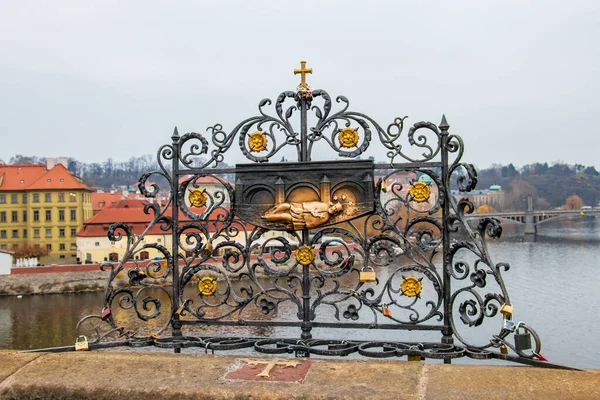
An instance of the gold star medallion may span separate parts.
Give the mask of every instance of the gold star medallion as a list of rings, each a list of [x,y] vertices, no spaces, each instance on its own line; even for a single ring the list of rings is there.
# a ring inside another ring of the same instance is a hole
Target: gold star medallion
[[[297,249],[296,254],[295,256],[297,261],[302,265],[309,265],[313,262],[315,258],[315,254],[313,248],[309,246],[305,245]]]
[[[213,278],[209,276],[204,276],[206,277],[201,278],[199,282],[198,283],[198,289],[201,294],[205,296],[210,296],[214,294],[216,292],[217,288],[216,280]]]
[[[195,207],[202,207],[206,205],[207,197],[204,191],[203,190],[195,189],[189,193],[188,199],[189,199],[191,205]]]
[[[410,297],[420,296],[419,295],[422,289],[422,284],[421,279],[417,279],[416,277],[412,276],[407,276],[409,277],[404,277],[400,287],[403,295]]]
[[[347,148],[356,147],[359,140],[359,136],[357,131],[353,128],[347,127],[340,130],[338,137],[339,142],[341,147]]]
[[[261,152],[267,149],[267,135],[259,131],[257,131],[249,135],[248,140],[248,145],[249,149],[253,152]]]
[[[420,203],[427,201],[430,197],[431,191],[430,186],[423,182],[414,182],[409,189],[409,193],[413,201]]]

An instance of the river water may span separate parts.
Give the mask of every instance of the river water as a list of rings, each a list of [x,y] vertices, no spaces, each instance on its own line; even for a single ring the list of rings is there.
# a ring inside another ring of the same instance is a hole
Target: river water
[[[578,221],[556,222],[544,224],[535,242],[524,242],[512,225],[506,225],[502,240],[490,241],[489,247],[495,262],[509,262],[511,269],[503,274],[515,310],[514,319],[525,321],[539,333],[542,339],[542,354],[552,362],[582,368],[600,368],[600,316],[600,219],[596,218]],[[82,316],[98,313],[102,303],[103,293],[88,293],[73,295],[50,295],[15,297],[0,297],[0,349],[31,349],[73,344],[76,323]],[[314,338],[349,338],[385,340],[389,332],[383,331],[327,329],[313,329]],[[258,336],[299,337],[299,328],[249,328],[248,334]],[[486,339],[498,331],[498,326],[494,325],[467,329],[469,338]],[[425,340],[440,341],[440,334],[435,332],[404,332],[401,340]],[[236,331],[236,327],[222,328],[221,333],[232,335],[244,335]],[[280,312],[280,316],[293,320],[295,316],[290,308],[288,316],[286,311]],[[453,361],[457,363],[471,362],[464,358]]]

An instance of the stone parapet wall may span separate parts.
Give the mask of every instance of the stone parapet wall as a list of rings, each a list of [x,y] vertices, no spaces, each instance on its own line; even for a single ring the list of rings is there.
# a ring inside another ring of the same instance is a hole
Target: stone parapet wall
[[[133,352],[82,351],[63,353],[26,353],[0,352],[0,398],[5,399],[179,399],[283,399],[392,399],[396,400],[469,399],[600,399],[600,373],[512,366],[470,365],[449,365],[391,360],[356,359],[310,359],[285,356],[246,356]],[[268,361],[278,360],[278,365],[267,369]]]

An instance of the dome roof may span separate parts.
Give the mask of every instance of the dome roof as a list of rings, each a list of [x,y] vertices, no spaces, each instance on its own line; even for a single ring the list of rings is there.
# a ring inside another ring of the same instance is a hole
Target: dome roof
[[[423,174],[419,177],[418,181],[421,182],[423,182],[429,184],[433,183],[434,182],[432,178],[429,175]]]
[[[501,190],[501,186],[497,185],[494,185],[490,186],[489,190],[492,191],[499,191]]]

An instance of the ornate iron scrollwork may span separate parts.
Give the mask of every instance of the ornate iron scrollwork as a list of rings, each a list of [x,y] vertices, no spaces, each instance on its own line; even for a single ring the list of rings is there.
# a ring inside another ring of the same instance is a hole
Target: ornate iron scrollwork
[[[439,126],[429,122],[415,122],[404,135],[405,117],[395,119],[384,129],[366,114],[350,111],[347,97],[335,98],[341,109],[335,113],[329,93],[304,86],[297,92],[285,91],[273,102],[266,98],[258,104],[259,115],[244,120],[227,133],[220,124],[208,128],[208,137],[198,133],[173,134],[172,143],[158,149],[159,171],[146,174],[140,179],[140,191],[151,199],[163,194],[164,204],[150,203],[145,210],[152,218],[146,230],[136,234],[126,224],[116,223],[108,230],[111,241],[127,240],[125,256],[117,263],[103,263],[110,271],[103,307],[114,310],[111,316],[103,320],[104,328],[95,325],[97,341],[115,334],[123,335],[131,345],[146,343],[177,348],[196,346],[215,349],[251,347],[263,352],[298,351],[307,354],[346,355],[355,352],[366,356],[383,357],[409,355],[450,360],[457,357],[500,358],[531,364],[541,361],[539,336],[527,324],[521,327],[534,337],[533,351],[526,352],[508,343],[510,314],[499,312],[502,307],[511,304],[502,276],[509,264],[492,262],[485,239],[500,237],[502,230],[498,219],[484,218],[472,227],[465,218],[475,207],[465,199],[457,200],[450,194],[454,183],[464,192],[474,189],[478,178],[473,166],[462,161],[464,143],[460,137],[449,133],[445,116]],[[312,339],[311,330],[315,327],[440,331],[441,343],[405,343],[387,335],[385,343],[320,341]],[[184,336],[185,329],[215,324],[236,327],[296,326],[302,328],[302,342],[272,339],[230,339]],[[336,156],[355,160],[376,141],[386,149],[386,163],[348,161],[328,164],[310,163],[312,152],[320,142],[331,148]],[[233,170],[219,170],[236,139],[243,156],[253,164],[267,163],[285,147],[296,148],[298,163],[267,164],[263,169],[245,165]],[[464,328],[479,326],[492,319],[500,326],[498,332],[483,343],[472,343],[461,333]],[[170,248],[144,241],[151,227],[157,225],[172,236]],[[136,253],[153,247],[165,260],[134,261]],[[116,311],[135,311],[137,318],[152,324],[151,328],[119,316]],[[146,183],[155,175],[163,177],[167,187]],[[366,270],[375,272],[375,279],[359,279]],[[170,329],[175,339],[155,338]],[[508,356],[498,350],[506,345],[516,354]],[[292,116],[300,114],[299,129],[294,127]],[[117,277],[127,270],[127,286]],[[308,127],[308,112],[313,114],[314,126]],[[298,318],[282,320],[283,311]],[[270,115],[265,108],[273,103],[275,113]],[[237,172],[235,183],[224,176]],[[83,322],[102,317],[90,315]],[[497,291],[488,289],[492,283],[497,284]]]

